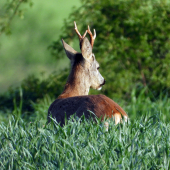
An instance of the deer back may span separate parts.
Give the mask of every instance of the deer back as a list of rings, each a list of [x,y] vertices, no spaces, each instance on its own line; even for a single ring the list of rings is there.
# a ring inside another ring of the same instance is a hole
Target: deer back
[[[72,97],[61,99],[56,99],[49,109],[49,116],[51,113],[51,116],[55,118],[61,125],[64,125],[65,116],[66,116],[68,120],[72,114],[73,115],[80,117],[83,115],[88,119],[88,118],[93,117],[93,118],[97,117],[102,119],[103,121],[104,117],[109,118],[116,116],[116,119],[118,119],[116,123],[120,122],[121,121],[121,117],[123,116],[126,118],[128,117],[125,111],[115,102],[109,98],[104,95],[89,95],[87,96],[80,96]],[[50,117],[49,120],[50,122]]]

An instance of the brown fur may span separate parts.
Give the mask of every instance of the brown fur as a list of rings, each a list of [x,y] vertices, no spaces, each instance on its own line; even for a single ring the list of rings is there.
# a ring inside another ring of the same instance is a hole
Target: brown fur
[[[86,96],[78,96],[65,98],[61,98],[61,97],[55,100],[52,104],[49,109],[49,114],[51,113],[52,115],[57,121],[61,123],[61,125],[64,125],[65,113],[68,119],[72,114],[74,114],[79,117],[80,117],[84,114],[86,118],[92,117],[96,117],[90,112],[92,112],[99,118],[104,119],[104,117],[109,118],[111,118],[116,114],[120,115],[120,119],[122,114],[123,116],[127,116],[126,112],[116,103],[112,100],[104,95],[88,95]],[[121,121],[119,120],[115,123],[119,123]]]

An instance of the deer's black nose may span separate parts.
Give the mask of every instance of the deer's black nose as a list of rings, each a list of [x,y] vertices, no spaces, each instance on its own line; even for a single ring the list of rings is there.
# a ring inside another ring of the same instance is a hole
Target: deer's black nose
[[[105,82],[105,78],[103,82],[101,85],[104,85],[106,81]]]

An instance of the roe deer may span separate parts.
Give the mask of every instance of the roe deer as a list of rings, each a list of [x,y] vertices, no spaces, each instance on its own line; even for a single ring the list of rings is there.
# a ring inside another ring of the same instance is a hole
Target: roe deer
[[[122,115],[127,119],[127,115],[125,111],[116,103],[112,100],[104,95],[88,95],[90,88],[100,90],[105,83],[105,81],[99,71],[99,65],[95,58],[95,56],[92,52],[94,42],[96,34],[94,29],[94,36],[91,32],[89,26],[82,37],[77,28],[76,23],[75,23],[75,30],[79,37],[81,53],[76,51],[62,40],[63,46],[65,50],[67,56],[71,62],[71,70],[64,90],[62,94],[53,102],[49,108],[48,113],[48,123],[50,120],[50,114],[62,127],[65,122],[65,113],[67,118],[74,114],[80,118],[84,113],[85,118],[90,118],[88,117],[93,116],[92,112],[99,118],[101,117],[102,121],[105,117],[111,118],[113,116],[116,124],[121,122]],[[90,36],[90,41],[85,37],[88,32]]]

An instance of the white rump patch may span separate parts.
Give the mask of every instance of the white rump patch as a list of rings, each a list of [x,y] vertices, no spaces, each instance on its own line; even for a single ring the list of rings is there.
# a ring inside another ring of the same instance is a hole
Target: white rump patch
[[[122,119],[120,114],[116,113],[113,117],[114,122],[115,120],[115,125],[120,124],[118,123],[122,123]],[[104,122],[105,131],[108,132],[109,126],[109,124],[110,120],[106,120],[108,121]],[[124,121],[127,122],[128,117],[126,116],[122,116],[124,117]]]
[[[105,131],[108,132],[109,127],[109,123],[107,122],[104,123]]]
[[[121,123],[121,118],[122,120],[120,112],[119,114],[117,113],[115,113],[113,117],[116,125],[119,123]]]
[[[124,116],[124,121],[127,122],[128,117],[126,116]]]

